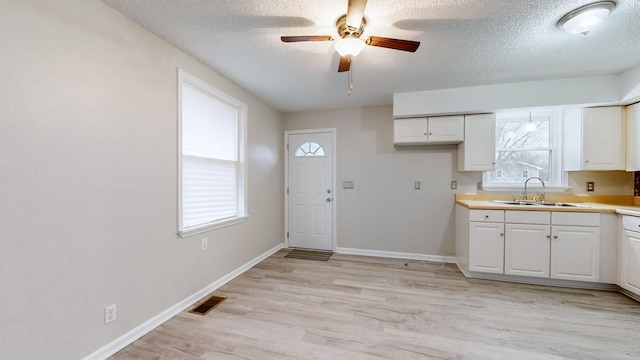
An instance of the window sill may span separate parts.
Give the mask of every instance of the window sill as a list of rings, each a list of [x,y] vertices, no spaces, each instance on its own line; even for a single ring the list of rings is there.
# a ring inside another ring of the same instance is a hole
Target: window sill
[[[244,216],[235,217],[207,224],[178,231],[178,235],[182,238],[186,238],[195,235],[211,231],[217,229],[229,226],[240,223],[245,221],[249,218],[249,214]]]

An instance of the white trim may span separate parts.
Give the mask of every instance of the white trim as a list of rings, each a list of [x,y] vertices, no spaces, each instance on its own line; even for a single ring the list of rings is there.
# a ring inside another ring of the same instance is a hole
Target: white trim
[[[420,260],[434,262],[455,263],[457,257],[453,256],[435,255],[398,252],[393,252],[374,250],[347,248],[335,248],[334,252],[341,254],[357,255],[373,257],[395,258],[400,259]]]
[[[284,136],[284,157],[285,161],[284,168],[284,201],[285,205],[284,216],[284,239],[285,247],[289,248],[289,240],[287,237],[289,226],[289,204],[287,190],[289,186],[289,152],[288,145],[289,135],[304,134],[327,133],[332,133],[332,186],[333,192],[332,211],[333,217],[332,222],[332,249],[337,249],[337,203],[338,199],[337,190],[337,128],[324,128],[322,129],[290,130],[285,131]]]
[[[232,225],[246,221],[250,217],[247,215],[243,216],[235,217],[199,226],[192,228],[186,229],[177,233],[181,238],[185,238],[210,231],[220,228]]]
[[[177,172],[178,176],[177,201],[178,234],[183,238],[200,233],[235,224],[244,221],[249,217],[248,208],[248,161],[247,157],[248,121],[248,106],[241,101],[227,94],[223,91],[189,73],[183,69],[177,68],[177,107],[178,111],[177,116],[178,121],[177,128]],[[187,85],[237,110],[237,127],[238,137],[237,142],[238,154],[238,163],[241,168],[239,172],[238,185],[238,198],[237,202],[238,216],[231,221],[224,220],[199,226],[192,230],[183,228],[182,209],[182,160],[183,156],[182,151],[182,91],[183,85]]]
[[[284,244],[282,243],[255,258],[247,263],[210,284],[160,313],[121,336],[83,358],[83,360],[98,360],[106,359],[135,341],[178,314],[185,310],[204,297],[240,275],[283,248]]]

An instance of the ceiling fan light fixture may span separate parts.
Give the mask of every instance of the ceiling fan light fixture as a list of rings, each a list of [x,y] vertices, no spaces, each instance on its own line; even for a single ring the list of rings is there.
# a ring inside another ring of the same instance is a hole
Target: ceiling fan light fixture
[[[615,7],[616,3],[612,1],[598,1],[578,8],[566,14],[558,21],[557,26],[562,29],[571,34],[582,34],[586,35],[591,29],[601,23]]]
[[[343,57],[349,56],[354,57],[358,55],[366,45],[365,41],[359,38],[349,37],[341,39],[335,43],[335,48],[338,53]]]

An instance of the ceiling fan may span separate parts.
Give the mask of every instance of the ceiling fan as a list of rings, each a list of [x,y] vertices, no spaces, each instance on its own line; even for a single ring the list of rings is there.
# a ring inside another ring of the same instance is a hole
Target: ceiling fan
[[[382,37],[375,36],[371,36],[365,39],[360,38],[366,26],[366,21],[364,17],[364,11],[368,0],[348,0],[348,7],[346,15],[341,16],[337,21],[337,31],[341,39],[336,42],[335,47],[341,57],[339,63],[338,72],[350,71],[352,58],[357,56],[366,45],[386,48],[403,51],[414,52],[418,49],[420,42]],[[286,42],[323,41],[334,41],[333,37],[329,35],[312,35],[308,36],[281,36],[281,41]]]

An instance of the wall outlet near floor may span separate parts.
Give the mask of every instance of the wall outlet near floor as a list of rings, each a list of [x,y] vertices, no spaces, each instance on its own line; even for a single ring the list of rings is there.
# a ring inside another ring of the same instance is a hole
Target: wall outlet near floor
[[[589,192],[593,192],[595,189],[595,183],[592,181],[588,181],[586,184],[586,191]]]
[[[105,317],[104,321],[105,325],[110,323],[116,320],[116,304],[112,304],[114,305],[107,306],[105,309]]]
[[[206,251],[208,248],[208,238],[206,237],[204,238],[202,238],[201,245],[201,249],[202,251]]]

